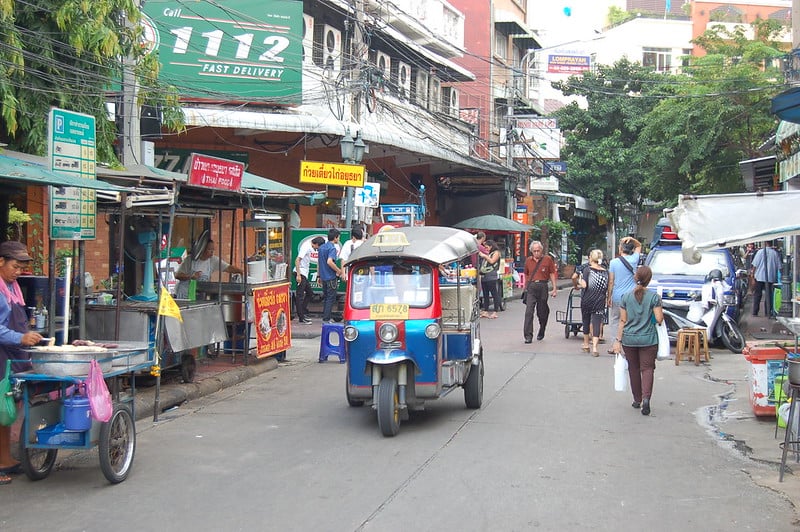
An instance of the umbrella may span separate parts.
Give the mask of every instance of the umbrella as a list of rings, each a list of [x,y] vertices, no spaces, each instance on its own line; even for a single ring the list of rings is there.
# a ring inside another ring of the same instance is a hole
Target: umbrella
[[[473,229],[487,231],[516,232],[526,232],[532,229],[532,227],[498,215],[490,214],[466,219],[452,226],[456,228],[467,229]]]

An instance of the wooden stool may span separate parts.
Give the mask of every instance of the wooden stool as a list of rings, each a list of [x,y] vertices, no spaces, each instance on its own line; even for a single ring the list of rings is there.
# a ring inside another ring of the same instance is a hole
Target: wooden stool
[[[701,360],[701,354],[706,362],[710,362],[710,356],[708,346],[707,331],[702,328],[683,328],[678,331],[676,346],[675,365],[679,365],[681,358],[684,354],[688,355],[690,359],[694,359],[695,365],[699,365]]]

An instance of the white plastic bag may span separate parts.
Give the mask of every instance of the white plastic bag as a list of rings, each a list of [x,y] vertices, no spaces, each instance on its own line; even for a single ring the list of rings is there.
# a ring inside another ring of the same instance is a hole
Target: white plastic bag
[[[111,418],[113,411],[113,406],[110,394],[103,377],[102,371],[97,361],[93,359],[90,363],[90,369],[86,381],[87,395],[89,399],[91,415],[96,420],[100,422],[108,422]]]
[[[617,353],[614,368],[614,390],[620,392],[625,392],[627,388],[628,372],[628,363],[623,354]]]
[[[656,326],[658,335],[658,345],[657,360],[664,360],[670,358],[670,345],[668,333],[666,325],[663,320],[662,323]]]

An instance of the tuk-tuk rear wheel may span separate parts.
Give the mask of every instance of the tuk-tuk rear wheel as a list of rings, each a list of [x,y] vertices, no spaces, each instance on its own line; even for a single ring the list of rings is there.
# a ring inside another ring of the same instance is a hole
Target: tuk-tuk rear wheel
[[[380,382],[378,389],[377,416],[379,428],[384,436],[394,436],[399,432],[400,422],[400,412],[397,382],[395,378],[391,377],[384,377]]]

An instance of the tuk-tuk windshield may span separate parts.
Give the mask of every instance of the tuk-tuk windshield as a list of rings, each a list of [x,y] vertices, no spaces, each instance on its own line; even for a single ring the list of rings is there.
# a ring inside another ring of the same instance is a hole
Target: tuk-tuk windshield
[[[351,308],[368,308],[375,304],[407,304],[411,307],[424,308],[431,305],[433,280],[430,266],[423,264],[413,264],[402,262],[393,263],[371,263],[361,264],[351,269],[350,290],[349,296]]]

